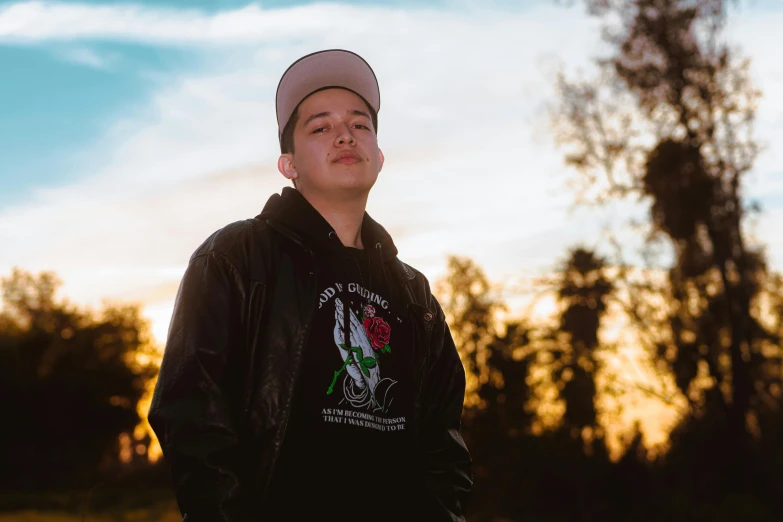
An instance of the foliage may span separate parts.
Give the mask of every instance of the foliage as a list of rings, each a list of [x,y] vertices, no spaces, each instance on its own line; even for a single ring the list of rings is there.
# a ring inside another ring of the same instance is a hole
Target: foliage
[[[55,297],[59,282],[52,273],[44,273],[37,276],[15,269],[10,277],[2,280],[3,311],[0,315],[0,399],[6,427],[0,434],[0,445],[14,450],[4,452],[0,482],[7,489],[79,484],[95,480],[96,470],[107,470],[118,464],[118,441],[121,433],[132,433],[139,420],[136,405],[144,392],[145,383],[154,376],[154,368],[142,359],[150,350],[146,325],[136,306],[107,306],[99,316],[79,309]]]

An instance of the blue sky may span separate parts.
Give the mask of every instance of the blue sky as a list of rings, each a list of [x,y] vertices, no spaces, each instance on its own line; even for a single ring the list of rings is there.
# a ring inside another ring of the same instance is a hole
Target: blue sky
[[[86,161],[97,161],[103,136],[117,117],[144,103],[166,78],[198,67],[211,59],[219,59],[219,51],[201,45],[153,44],[142,41],[131,42],[108,38],[88,37],[81,39],[46,40],[29,42],[21,40],[0,41],[0,209],[32,197],[35,188],[68,183],[88,170]],[[58,2],[62,4],[118,7],[136,5],[176,11],[183,9],[209,14],[245,7],[252,4],[268,9],[318,3],[310,1],[274,0],[251,2],[236,0],[150,0],[131,3],[113,0],[94,0],[87,2]],[[442,0],[425,2],[409,0],[358,0],[350,3],[359,6],[392,6],[398,8],[435,8],[449,4]],[[0,9],[22,2],[0,1]],[[89,160],[81,153],[90,149]]]
[[[86,38],[77,40],[23,42],[0,40],[0,198],[0,209],[29,199],[38,187],[65,184],[89,170],[89,162],[98,162],[103,138],[115,119],[145,103],[162,82],[181,71],[193,70],[220,53],[210,48],[177,44],[153,44],[142,41],[130,42],[108,38]],[[214,14],[251,5],[243,0],[145,0],[132,4],[175,10],[185,9]],[[451,3],[444,0],[419,1],[407,0],[355,0],[350,4],[358,6],[391,6],[402,9],[447,8]],[[746,0],[743,10],[754,12],[781,10],[778,0]],[[266,9],[315,4],[311,1],[270,0],[254,4]],[[129,3],[115,0],[94,0],[89,2],[61,2],[62,4],[104,6],[123,6]],[[496,5],[530,8],[547,0],[522,2],[500,1]],[[771,196],[764,206],[780,207],[779,197]],[[19,3],[5,0],[0,3],[0,9]],[[89,160],[83,153],[89,149]]]
[[[472,90],[469,102],[478,110],[488,76],[500,74],[498,83],[514,89],[545,81],[538,72],[528,80],[493,66],[504,58],[493,40],[485,37],[508,15],[518,16],[526,39],[537,38],[541,16],[578,23],[579,11],[558,9],[543,1],[523,4],[500,1],[492,2],[393,2],[315,3],[214,1],[194,2],[95,2],[1,3],[0,10],[0,225],[12,226],[8,216],[37,206],[45,209],[48,196],[64,202],[64,194],[46,196],[56,190],[86,192],[76,188],[92,179],[108,185],[109,171],[129,169],[132,177],[152,176],[164,183],[184,177],[190,179],[210,174],[196,172],[192,163],[211,165],[213,173],[254,163],[274,166],[275,155],[273,119],[267,117],[278,76],[296,57],[318,48],[348,47],[389,62],[390,67],[377,67],[390,101],[416,108],[416,119],[426,112],[430,121],[449,107],[435,107],[422,91],[410,91],[407,75],[420,78],[433,93],[441,81],[450,92],[455,81]],[[227,125],[221,136],[245,125],[248,130],[223,145],[229,149],[250,132],[258,133],[246,142],[265,143],[264,147],[240,147],[224,157],[216,154],[202,160],[187,158],[209,148],[214,138],[204,129],[207,142],[182,143],[202,127]],[[205,89],[210,100],[222,95],[211,92],[223,78],[232,78],[224,108],[214,112],[193,89]],[[404,126],[384,122],[384,134],[397,133],[401,157],[417,153]],[[224,120],[238,102],[258,111],[245,122]],[[392,48],[376,33],[385,29],[394,42],[392,31],[411,31],[405,44]],[[554,42],[537,49],[526,44],[513,44],[525,50],[523,60],[535,62]],[[537,108],[516,96],[513,102],[524,118],[535,118]],[[464,132],[450,123],[437,131],[444,141],[449,134],[464,142]],[[178,149],[154,150],[148,163],[135,161],[163,141]],[[517,28],[508,26],[498,42],[519,37]],[[530,13],[543,4],[545,13],[529,17],[519,14],[521,4]],[[30,253],[26,263],[46,265],[43,255]],[[463,70],[460,62],[472,55],[473,70]],[[582,46],[575,41],[563,51],[577,54]],[[232,22],[217,28],[219,18],[233,15]],[[153,184],[139,184],[139,192],[155,191]],[[185,122],[188,116],[170,116],[179,111],[189,112],[194,121]],[[454,99],[464,105],[466,96],[454,91]],[[422,49],[431,54],[431,64],[421,59]],[[192,105],[174,108],[179,101],[192,99]],[[124,152],[138,145],[146,152]],[[320,23],[326,17],[334,18],[331,26]],[[175,166],[163,168],[170,156]],[[12,263],[12,259],[0,259],[0,265]],[[161,168],[161,175],[148,173]],[[473,35],[462,39],[459,32]],[[550,43],[558,36],[548,35]]]
[[[97,47],[102,55],[118,57],[111,65],[104,68],[74,62],[63,54],[62,45],[0,45],[0,60],[3,70],[0,88],[0,208],[29,198],[36,187],[54,184],[63,184],[85,173],[85,158],[79,154],[92,146],[99,146],[102,137],[118,114],[144,102],[157,84],[155,73],[164,76],[173,70],[187,68],[194,59],[193,53],[186,50],[117,43],[101,43]],[[88,48],[71,45],[70,51]]]

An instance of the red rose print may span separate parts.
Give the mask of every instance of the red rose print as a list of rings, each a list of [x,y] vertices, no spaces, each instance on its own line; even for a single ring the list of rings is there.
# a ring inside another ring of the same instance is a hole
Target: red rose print
[[[390,327],[383,318],[377,317],[370,318],[365,318],[363,323],[367,336],[375,350],[379,350],[388,345],[390,337]]]
[[[375,315],[375,310],[373,306],[371,305],[367,305],[364,309],[364,316],[368,318],[373,318]]]

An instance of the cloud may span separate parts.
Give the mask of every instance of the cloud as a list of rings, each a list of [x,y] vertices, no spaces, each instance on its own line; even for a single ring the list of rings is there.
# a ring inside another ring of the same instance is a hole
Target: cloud
[[[356,7],[339,4],[316,4],[280,9],[264,9],[256,5],[211,14],[195,9],[152,7],[132,4],[98,6],[85,3],[45,2],[32,1],[12,4],[0,9],[0,41],[30,42],[48,40],[104,39],[162,44],[253,44],[276,42],[285,39],[329,39],[338,26],[341,37],[354,38],[367,35],[371,28],[377,28],[387,23],[397,25],[413,15],[404,11],[382,7]],[[430,11],[423,17],[432,20],[437,17],[437,12]]]
[[[112,64],[115,60],[114,56],[99,53],[93,49],[82,47],[72,47],[59,50],[55,53],[63,60],[76,64],[102,70],[109,69]]]
[[[518,252],[526,237],[534,238],[538,223],[565,226],[562,208],[570,196],[562,191],[563,177],[558,156],[546,145],[532,143],[540,101],[552,90],[539,71],[539,57],[559,55],[578,62],[595,42],[595,28],[577,12],[550,8],[523,14],[489,10],[478,17],[468,12],[412,13],[386,8],[359,8],[337,5],[316,5],[264,12],[298,40],[289,44],[283,36],[267,35],[272,44],[226,49],[212,68],[167,78],[145,107],[136,106],[101,137],[94,150],[82,153],[100,165],[71,185],[40,187],[32,200],[0,211],[0,241],[9,247],[0,254],[0,273],[17,264],[30,269],[56,269],[66,282],[66,292],[84,300],[131,295],[136,287],[178,281],[190,254],[207,235],[229,222],[258,214],[268,196],[286,184],[276,170],[278,150],[274,111],[274,90],[281,74],[293,60],[318,48],[343,47],[357,51],[374,66],[383,91],[379,138],[388,161],[370,200],[369,211],[392,230],[402,231],[396,238],[403,258],[432,272],[441,267],[445,253],[477,254],[481,261],[505,257],[504,245]],[[202,35],[204,26],[219,27],[237,12],[212,15],[131,7],[98,7],[32,3],[0,10],[0,33],[51,38],[102,34],[171,35],[187,30]],[[322,28],[329,16],[353,20],[344,31],[309,31],[309,20],[317,20]],[[251,18],[261,12],[253,6],[239,11]],[[522,258],[514,263],[521,269],[529,264]],[[120,19],[127,30],[116,29]],[[355,31],[368,33],[358,39]]]

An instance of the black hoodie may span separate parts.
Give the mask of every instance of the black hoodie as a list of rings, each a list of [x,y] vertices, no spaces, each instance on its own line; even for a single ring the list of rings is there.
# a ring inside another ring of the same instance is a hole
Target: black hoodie
[[[342,512],[341,520],[391,520],[415,510],[421,494],[414,462],[415,444],[408,424],[412,419],[416,389],[414,357],[410,350],[412,331],[405,312],[394,303],[403,303],[402,289],[387,274],[384,261],[396,257],[397,251],[389,235],[366,214],[362,228],[363,250],[343,246],[333,229],[314,207],[296,190],[286,187],[281,196],[274,196],[266,206],[270,214],[287,216],[284,225],[296,232],[315,253],[319,302],[305,349],[287,429],[268,494],[276,519],[294,520],[319,518],[337,510]]]

